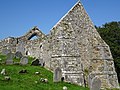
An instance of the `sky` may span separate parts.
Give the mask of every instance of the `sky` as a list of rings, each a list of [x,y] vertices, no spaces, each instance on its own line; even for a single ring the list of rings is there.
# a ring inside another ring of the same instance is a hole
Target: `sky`
[[[68,11],[78,0],[0,0],[0,40],[9,37],[18,37],[23,35],[31,29],[32,27],[37,26],[43,33],[48,34],[53,26],[65,15]],[[116,21],[120,21],[120,0],[80,0],[82,3],[84,7],[94,24],[94,25],[99,26],[107,22]]]

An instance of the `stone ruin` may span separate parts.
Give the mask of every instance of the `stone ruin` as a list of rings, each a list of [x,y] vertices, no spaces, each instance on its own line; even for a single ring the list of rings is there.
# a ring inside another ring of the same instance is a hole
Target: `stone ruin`
[[[114,63],[111,52],[109,47],[105,42],[100,36],[94,26],[88,15],[84,9],[83,5],[79,2],[77,2],[68,12],[52,29],[48,35],[43,34],[37,27],[32,28],[30,31],[23,36],[17,38],[11,37],[5,39],[0,41],[0,52],[5,51],[6,48],[7,50],[3,53],[7,53],[10,49],[11,53],[20,52],[25,56],[29,55],[37,58],[43,62],[45,63],[45,67],[54,72],[54,74],[53,81],[57,81],[56,78],[64,78],[64,81],[74,83],[82,86],[86,86],[91,87],[93,79],[97,77],[100,81],[101,88],[119,88],[118,80],[116,72],[114,67]],[[60,77],[56,76],[55,73],[58,67],[60,69],[61,73]],[[38,39],[32,40],[30,39],[35,36],[39,38]]]

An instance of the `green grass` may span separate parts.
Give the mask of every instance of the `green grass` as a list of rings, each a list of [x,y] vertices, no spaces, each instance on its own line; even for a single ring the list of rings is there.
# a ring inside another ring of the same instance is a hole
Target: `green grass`
[[[0,63],[4,63],[7,58],[7,56],[6,55],[2,55],[0,52]]]
[[[0,75],[0,90],[62,90],[63,85],[64,86],[67,86],[68,88],[68,90],[89,90],[88,88],[84,88],[77,85],[66,83],[65,82],[55,83],[53,81],[53,73],[49,71],[42,67],[36,66],[32,66],[28,65],[24,66],[16,65],[0,65],[0,71],[4,68],[6,69],[7,73],[7,75],[11,77],[11,80],[10,81],[6,81],[4,80],[4,76],[2,75]],[[39,81],[40,77],[41,78],[46,78],[48,79],[48,83],[44,83]],[[19,74],[19,71],[23,69],[26,69],[27,71],[27,73],[25,74]],[[35,76],[35,71],[36,73],[37,71],[41,73],[42,74],[36,75]],[[37,85],[35,82],[35,81],[38,81]]]
[[[38,66],[32,66],[30,65],[31,63],[35,58],[29,56],[28,58],[29,60],[29,64],[25,66],[17,65],[19,64],[11,65],[5,65],[6,56],[1,54],[0,55],[0,72],[4,67],[6,70],[6,76],[10,76],[11,80],[9,81],[4,80],[4,76],[0,74],[0,90],[62,90],[63,86],[67,86],[68,90],[90,90],[87,88],[81,87],[77,85],[64,82],[54,83],[53,80],[53,73],[50,71],[49,71],[42,67]],[[48,79],[48,83],[46,83],[40,82],[40,78],[46,78]],[[25,69],[27,70],[27,73],[23,74],[19,74],[19,71]],[[16,62],[20,62],[20,59],[14,58],[13,61]],[[40,74],[39,75],[35,75],[35,72],[40,72]],[[35,83],[36,80],[39,83]],[[119,90],[117,89],[111,89],[114,90]],[[110,89],[105,89],[108,90],[112,90]]]

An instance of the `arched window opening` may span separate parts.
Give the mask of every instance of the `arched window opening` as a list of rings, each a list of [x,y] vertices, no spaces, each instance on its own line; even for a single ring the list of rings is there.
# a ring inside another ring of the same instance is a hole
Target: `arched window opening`
[[[38,37],[36,33],[32,34],[28,39],[29,40],[33,40],[38,39]]]
[[[33,36],[30,40],[34,40],[39,38],[37,36]]]

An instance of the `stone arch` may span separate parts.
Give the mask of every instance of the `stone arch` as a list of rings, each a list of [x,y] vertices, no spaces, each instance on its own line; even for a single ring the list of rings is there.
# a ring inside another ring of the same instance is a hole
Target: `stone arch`
[[[29,38],[28,36],[28,40],[31,40],[35,35],[37,38],[41,38],[36,34],[38,33],[33,33]]]
[[[45,33],[44,35],[36,26],[34,27],[28,32],[23,36],[18,38],[18,41],[21,40],[25,41],[30,40],[35,36],[39,39],[39,38],[43,39],[41,38],[45,37]]]
[[[35,36],[38,38],[43,38],[45,35],[36,27],[35,27],[26,34],[27,40],[29,40]]]

